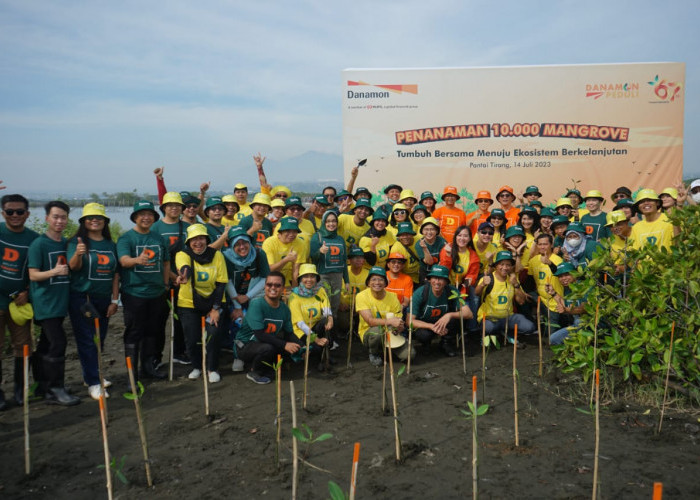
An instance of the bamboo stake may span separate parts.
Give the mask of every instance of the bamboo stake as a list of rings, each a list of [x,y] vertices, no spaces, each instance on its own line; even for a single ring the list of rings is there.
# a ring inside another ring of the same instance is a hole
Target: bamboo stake
[[[350,363],[351,356],[351,352],[353,336],[355,300],[356,296],[356,289],[353,285],[353,290],[352,297],[350,313],[350,326],[348,334],[348,340],[347,355],[346,368],[351,368],[351,361]]]
[[[663,496],[663,483],[659,482],[654,482],[653,487],[653,500],[662,500]]]
[[[104,400],[104,394],[101,394],[99,401],[99,408],[101,420],[101,424],[103,439],[103,444],[105,463],[105,470],[106,472],[108,499],[113,500],[112,481],[112,474],[110,460],[110,456],[107,432],[106,414]]]
[[[661,409],[659,421],[658,432],[660,434],[662,427],[662,425],[667,395],[669,380],[670,371],[673,352],[674,343],[674,339],[675,321],[671,325],[670,346],[669,359],[667,365],[664,393]]]
[[[393,367],[393,360],[390,342],[390,333],[386,332],[386,356],[389,361],[390,384],[392,395],[392,401],[394,417],[394,424],[396,448],[396,457],[397,463],[401,463],[401,444],[399,432],[398,411],[397,399],[395,385]]]
[[[152,487],[152,481],[146,435],[141,412],[140,397],[134,376],[132,363],[130,357],[126,357],[126,361],[129,379],[134,401],[141,443],[148,486]]]
[[[292,432],[293,465],[293,474],[292,495],[292,499],[296,500],[297,496],[298,482],[298,441]],[[295,392],[294,384],[293,380],[290,380],[290,394],[292,414],[292,427],[293,429],[297,427],[296,411]]]
[[[551,311],[549,307],[550,306],[547,306],[548,336],[548,341],[551,345]],[[547,285],[551,285],[551,276],[547,276]]]
[[[462,351],[463,371],[464,375],[468,374],[467,373],[466,360],[466,354],[464,334],[463,321],[463,314],[462,310],[461,301],[458,296],[458,303],[460,319],[460,338]],[[410,350],[410,345],[409,348]],[[410,360],[410,355],[409,358]]]
[[[304,374],[303,397],[303,409],[307,409],[307,392],[308,370],[310,354],[310,343],[311,333],[306,335],[306,350],[304,364]]]
[[[202,372],[204,392],[205,402],[205,417],[210,415],[209,401],[208,384],[208,375],[206,359],[207,350],[206,347],[206,339],[207,335],[206,328],[206,321],[204,315],[201,319],[201,329],[202,349],[201,347],[202,355]]]
[[[538,371],[539,377],[543,377],[543,353],[542,346],[541,323],[541,314],[540,310],[541,298],[538,294],[537,303],[537,320],[538,332],[539,354],[539,367]]]
[[[472,406],[473,404],[472,427],[473,446],[472,453],[472,481],[473,499],[476,500],[478,495],[477,491],[478,487],[478,475],[477,432],[477,376],[472,376]]]
[[[173,382],[173,378],[174,362],[173,360],[174,356],[174,289],[171,288],[170,293],[170,354],[169,359],[169,381]]]
[[[109,421],[108,410],[106,398],[107,397],[103,372],[102,353],[102,343],[100,331],[100,327],[99,318],[95,317],[94,320],[95,332],[94,341],[96,345],[97,350],[98,362],[98,370],[100,385],[100,390],[101,394],[105,399],[104,403],[105,411],[105,418],[108,425]]]
[[[275,368],[276,376],[276,402],[277,406],[276,423],[276,461],[278,470],[280,465],[279,460],[279,454],[281,431],[281,375],[280,371],[281,365],[281,355],[277,354],[277,363]]]
[[[384,346],[383,353],[383,367],[382,390],[382,414],[386,414],[386,402],[387,404],[386,395],[386,383],[387,361],[387,346]],[[388,330],[385,326],[384,332],[385,330],[385,335],[388,334]]]
[[[408,319],[409,323],[408,340],[408,351],[409,355],[408,356],[406,374],[410,374],[411,365],[412,339],[412,333],[413,325],[412,320],[413,302],[412,296],[409,305],[409,315]]]
[[[356,492],[356,485],[358,469],[360,449],[360,443],[356,442],[354,445],[353,460],[352,466],[350,487],[349,496],[349,500],[354,500]]]
[[[30,446],[29,417],[29,345],[25,344],[23,347],[23,379],[24,383],[23,392],[23,409],[24,431],[24,447],[25,469],[25,474],[29,475],[31,471]],[[33,327],[31,330],[33,334]]]
[[[517,372],[517,346],[518,342],[517,337],[518,331],[518,327],[517,322],[514,327],[513,359],[513,378],[514,400],[514,418],[515,440],[515,446],[518,447],[519,445],[518,414],[518,395]]]
[[[597,332],[599,308],[599,304],[596,304],[596,310],[594,320],[594,340],[593,363],[593,367],[592,367],[595,372],[597,364]],[[592,377],[591,384],[591,394],[589,404],[590,407],[593,403],[594,388],[595,381]]]
[[[595,369],[595,386],[596,390],[595,405],[595,446],[594,459],[593,482],[592,500],[597,500],[598,476],[599,448],[599,437],[600,432],[599,427],[599,370]]]
[[[482,349],[482,400],[486,401],[485,400],[486,373],[486,367],[485,363],[486,355],[486,346],[485,342],[486,334],[485,336],[486,324],[486,318],[485,313],[482,319],[482,337],[481,341]]]

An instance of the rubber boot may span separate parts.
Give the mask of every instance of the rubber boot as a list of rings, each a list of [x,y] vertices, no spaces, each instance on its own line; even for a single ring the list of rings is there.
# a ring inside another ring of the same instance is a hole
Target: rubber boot
[[[7,402],[6,402],[4,393],[1,388],[0,391],[0,411],[3,411],[7,409]],[[2,382],[2,362],[0,359],[0,385]]]
[[[14,397],[15,401],[18,406],[23,406],[24,382],[24,368],[23,361],[24,361],[22,357],[14,357]]]
[[[156,369],[156,358],[154,354],[156,346],[155,338],[145,338],[142,340],[141,361],[141,374],[142,378],[161,379],[167,378],[167,376],[159,373]]]
[[[65,357],[53,358],[46,356],[44,359],[43,367],[47,378],[47,390],[45,396],[45,402],[48,404],[55,404],[63,406],[72,406],[80,403],[80,398],[71,395],[65,390],[64,383]]]
[[[41,355],[35,351],[30,357],[29,361],[32,372],[33,379],[36,384],[34,395],[39,397],[43,397],[46,391],[46,381],[44,373],[43,362]]]
[[[138,346],[134,344],[125,344],[125,358],[129,358],[131,362],[132,369],[135,381],[139,380]],[[128,373],[128,367],[127,369],[127,375]]]

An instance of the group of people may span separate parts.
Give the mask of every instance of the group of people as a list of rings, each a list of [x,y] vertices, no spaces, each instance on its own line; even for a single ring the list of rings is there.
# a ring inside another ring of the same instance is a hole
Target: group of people
[[[558,344],[577,327],[583,299],[569,300],[570,284],[598,251],[620,256],[610,274],[625,272],[624,249],[653,245],[669,247],[677,230],[665,215],[679,205],[700,203],[700,179],[693,182],[687,192],[681,184],[658,193],[648,188],[634,193],[624,185],[610,195],[614,210],[603,212],[606,196],[599,190],[570,190],[547,207],[537,186],[528,186],[521,194],[504,184],[493,198],[488,190],[477,191],[475,212],[466,213],[457,206],[459,190],[448,185],[439,196],[427,190],[419,195],[394,183],[384,189],[386,199],[374,204],[369,189],[354,186],[359,170],[353,168],[349,184],[339,192],[329,185],[306,205],[286,187],[268,185],[263,168],[264,157],[254,157],[261,189],[251,197],[247,185],[235,183],[232,195],[208,196],[209,183],[202,184],[198,194],[167,191],[162,168],[155,170],[159,207],[146,199],[135,202],[131,216],[134,226],[113,242],[104,205],[89,202],[82,208],[77,231],[67,239],[63,235],[71,209],[61,200],[45,204],[47,230],[41,235],[26,227],[30,202],[19,193],[2,196],[4,224],[0,225],[0,330],[9,331],[14,357],[14,400],[23,402],[22,346],[32,347],[31,366],[38,393],[49,403],[73,406],[81,401],[64,387],[66,337],[63,321],[69,315],[89,396],[99,399],[111,382],[100,382],[98,349],[104,341],[110,318],[123,306],[125,356],[130,358],[137,377],[161,379],[168,317],[173,316],[173,362],[192,366],[188,379],[206,376],[211,384],[220,382],[219,351],[226,346],[234,353],[233,371],[247,371],[246,378],[257,384],[269,384],[277,355],[289,356],[293,361],[316,355],[322,367],[333,363],[332,351],[353,324],[372,365],[381,365],[386,341],[391,343],[391,352],[400,360],[429,352],[435,342],[446,356],[454,357],[457,335],[502,333],[507,340],[522,346],[513,335],[515,325],[522,336],[537,332],[537,318],[546,316],[549,326],[557,325],[549,340]],[[31,330],[32,318],[42,328],[35,350]],[[413,331],[414,345],[405,342],[409,324]],[[0,410],[8,405],[0,389]],[[0,336],[0,352],[4,352],[5,333]]]

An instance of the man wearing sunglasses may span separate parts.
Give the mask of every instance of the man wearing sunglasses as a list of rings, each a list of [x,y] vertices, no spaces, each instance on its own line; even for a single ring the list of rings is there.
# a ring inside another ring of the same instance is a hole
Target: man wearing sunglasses
[[[249,365],[250,369],[247,375],[248,379],[257,384],[269,384],[274,373],[270,366],[276,363],[277,355],[297,353],[301,347],[300,340],[294,335],[290,309],[281,299],[283,295],[285,279],[283,274],[277,271],[272,271],[266,278],[264,296],[252,300],[241,327],[236,336],[240,359]]]
[[[30,214],[27,199],[20,194],[12,194],[1,197],[2,212],[5,222],[0,224],[0,333],[0,383],[2,378],[1,353],[4,353],[5,329],[9,329],[14,358],[14,396],[18,405],[22,405],[23,387],[23,345],[33,345],[30,328],[31,322],[26,320],[22,325],[15,322],[10,314],[10,304],[14,303],[14,307],[24,306],[28,301],[28,290],[29,282],[26,265],[29,245],[40,235],[24,226]],[[7,409],[4,394],[0,388],[0,410]]]

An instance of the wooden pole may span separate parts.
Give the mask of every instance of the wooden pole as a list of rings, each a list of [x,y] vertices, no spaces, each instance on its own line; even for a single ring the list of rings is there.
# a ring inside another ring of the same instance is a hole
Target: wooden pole
[[[109,423],[108,408],[106,398],[106,391],[103,371],[102,354],[102,342],[100,332],[100,327],[99,318],[95,317],[94,320],[95,332],[94,341],[96,345],[98,360],[98,370],[100,385],[100,394],[104,397],[105,417],[107,424]]]
[[[518,447],[519,445],[518,414],[518,404],[517,363],[517,349],[518,341],[517,337],[518,331],[518,324],[516,323],[514,327],[513,359],[513,378],[514,400],[514,418],[515,440],[515,446]]]
[[[393,368],[393,359],[390,342],[390,333],[386,332],[386,356],[389,361],[390,384],[392,395],[392,399],[394,419],[394,424],[396,448],[396,457],[397,463],[401,463],[401,444],[399,432],[398,409]]]
[[[473,421],[472,430],[473,443],[472,450],[472,481],[473,499],[476,500],[478,495],[478,472],[477,427],[477,376],[472,376],[472,402],[473,408],[472,423]]]
[[[204,393],[205,403],[205,417],[210,415],[209,403],[208,384],[208,375],[206,358],[207,350],[206,346],[207,342],[206,321],[204,315],[201,319],[201,335],[202,349],[201,347],[202,355],[202,373]]]
[[[107,426],[104,399],[104,394],[101,394],[99,401],[99,408],[101,420],[101,424],[103,439],[103,444],[105,463],[105,470],[106,472],[108,499],[113,500],[112,481],[112,477],[111,464],[107,432]]]
[[[356,488],[357,477],[359,460],[360,448],[360,443],[356,442],[354,445],[353,459],[351,477],[349,496],[349,500],[355,500]]]
[[[485,333],[486,325],[486,315],[482,319],[482,337],[481,341],[482,347],[482,400],[486,401],[485,400],[486,373],[486,366],[485,362],[486,356],[486,343],[485,339],[486,337]]]
[[[594,343],[593,360],[593,364],[592,368],[594,372],[596,371],[597,361],[597,332],[598,320],[599,304],[596,304],[596,310],[594,320]],[[591,384],[591,394],[589,404],[590,407],[593,403],[593,399],[595,387],[595,381],[592,377]]]
[[[467,373],[466,360],[466,352],[464,335],[463,320],[463,316],[462,309],[461,300],[458,296],[458,302],[460,321],[460,338],[462,351],[463,371],[464,375],[468,374]],[[409,357],[410,360],[410,354]]]
[[[662,427],[662,425],[667,395],[669,380],[670,371],[672,359],[674,343],[674,339],[675,321],[671,325],[670,348],[669,357],[667,365],[665,382],[664,393],[661,408],[659,421],[658,432],[660,434]]]
[[[169,368],[169,381],[173,381],[174,361],[173,362],[174,354],[174,289],[171,288],[170,293],[170,345]]]
[[[596,390],[595,405],[595,446],[594,459],[593,482],[592,500],[597,500],[598,476],[599,450],[599,439],[600,435],[599,428],[599,370],[595,369],[595,386]]]
[[[310,343],[311,333],[306,335],[306,348],[304,364],[304,374],[303,397],[303,409],[307,409],[307,390],[308,374],[308,370],[310,354]]]
[[[356,289],[353,285],[353,288],[350,313],[350,327],[348,333],[347,359],[346,364],[346,368],[351,368],[351,352],[353,336],[354,318],[354,314],[356,293]]]
[[[25,474],[29,475],[31,471],[30,446],[29,415],[29,345],[25,344],[23,347],[23,379],[24,383],[23,392],[23,409],[24,431],[24,447],[25,469]],[[31,330],[33,334],[33,327]]]
[[[134,401],[141,443],[148,486],[152,488],[152,480],[150,466],[150,461],[148,451],[145,429],[141,412],[140,397],[135,380],[132,363],[130,357],[126,357],[126,361],[129,379]]]
[[[538,294],[537,303],[537,322],[538,332],[539,354],[539,369],[538,371],[539,377],[543,377],[543,352],[542,345],[541,322],[541,314],[540,310],[541,298]]]
[[[276,402],[277,406],[276,423],[276,457],[277,467],[279,470],[279,453],[281,434],[281,375],[280,371],[281,367],[281,355],[277,354],[277,361],[275,369],[276,375]]]
[[[412,321],[413,301],[411,296],[409,304],[409,315],[408,319],[409,323],[408,336],[408,356],[406,372],[408,374],[410,374],[411,366],[412,338],[412,333],[413,325]]]
[[[387,361],[387,347],[385,344],[383,351],[383,366],[382,389],[382,414],[386,414],[386,405],[387,401],[386,396],[386,383]],[[385,330],[385,340],[389,330],[385,327],[384,332]]]
[[[292,499],[296,500],[298,487],[298,441],[292,432],[293,465],[293,474],[292,495]],[[292,427],[293,429],[297,427],[296,411],[295,392],[294,384],[293,380],[290,380],[290,393],[292,416]]]

